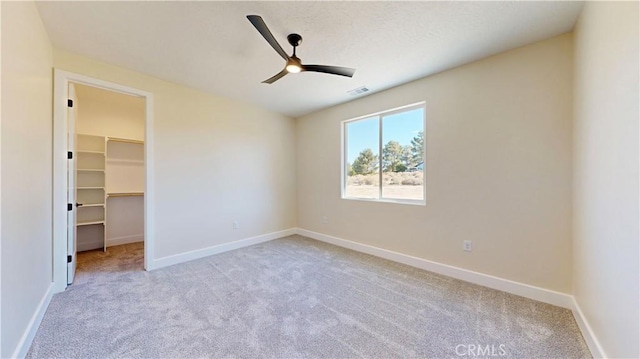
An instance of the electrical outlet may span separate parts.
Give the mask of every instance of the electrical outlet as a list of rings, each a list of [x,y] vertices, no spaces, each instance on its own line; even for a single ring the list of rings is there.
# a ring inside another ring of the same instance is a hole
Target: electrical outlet
[[[327,216],[323,216],[322,218],[322,222],[323,224],[327,224],[328,222],[328,218]]]
[[[233,222],[233,229],[239,229],[240,227],[239,221],[235,220]]]
[[[470,252],[472,249],[472,242],[469,240],[464,240],[463,243],[463,250],[466,251]]]

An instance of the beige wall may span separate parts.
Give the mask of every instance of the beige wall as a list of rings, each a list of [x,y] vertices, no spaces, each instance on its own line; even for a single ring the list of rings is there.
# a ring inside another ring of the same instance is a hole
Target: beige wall
[[[300,118],[297,123],[298,226],[302,228],[394,251],[565,293],[571,292],[571,196],[572,36],[568,34],[514,50]],[[340,177],[341,121],[374,112],[413,103],[426,100],[427,124],[426,128],[427,176],[426,206],[405,205],[345,200],[340,198]],[[473,251],[469,253],[462,250],[462,240],[473,240]],[[328,216],[328,224],[322,224],[322,216]]]
[[[639,337],[639,251],[638,167],[639,75],[639,23],[637,2],[586,2],[575,31],[575,70],[574,95],[575,99],[574,144],[574,264],[573,269],[575,298],[607,356],[617,358],[640,358]]]
[[[144,99],[117,93],[82,85],[76,85],[78,119],[76,129],[78,133],[83,134],[124,138],[129,139],[144,140],[145,120],[145,104]]]
[[[52,281],[52,91],[52,48],[36,8],[32,2],[2,2],[2,56],[1,165],[2,197],[1,208],[2,217],[1,242],[2,250],[1,305],[2,319],[0,325],[2,345],[0,356],[6,358],[14,354],[27,327],[40,302],[46,294]]]
[[[206,93],[58,50],[54,50],[54,67],[61,69],[136,88],[154,93],[154,122],[155,234],[155,259],[221,244],[236,240],[296,227],[295,141],[295,128],[294,120],[249,104]],[[233,220],[240,221],[240,229],[232,230]]]

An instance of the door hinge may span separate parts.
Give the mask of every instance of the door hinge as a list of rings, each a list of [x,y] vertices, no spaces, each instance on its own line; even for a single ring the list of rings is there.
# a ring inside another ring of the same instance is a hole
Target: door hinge
[[[68,255],[67,258],[67,263],[71,263],[72,261],[72,255]]]
[[[68,211],[72,211],[73,209],[73,205],[70,203],[67,204],[67,209]]]
[[[67,106],[71,108],[72,106],[73,108],[73,101],[72,99],[68,99]]]
[[[72,159],[73,157],[73,153],[70,151],[68,151],[67,157],[68,159]]]

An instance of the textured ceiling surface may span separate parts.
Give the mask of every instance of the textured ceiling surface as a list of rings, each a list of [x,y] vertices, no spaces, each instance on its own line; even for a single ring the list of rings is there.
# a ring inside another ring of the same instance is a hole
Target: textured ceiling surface
[[[354,99],[347,91],[364,85],[373,93],[504,51],[571,31],[582,7],[582,3],[546,1],[533,2],[269,2],[38,2],[38,8],[54,47],[209,92],[252,103],[294,117]],[[296,51],[303,63],[334,65],[356,68],[354,78],[307,72],[288,75],[271,85],[260,83],[283,69],[284,61],[267,43],[245,17],[250,14],[261,15],[273,34],[288,54],[292,50],[286,39],[287,35],[294,32],[302,35],[303,41]]]

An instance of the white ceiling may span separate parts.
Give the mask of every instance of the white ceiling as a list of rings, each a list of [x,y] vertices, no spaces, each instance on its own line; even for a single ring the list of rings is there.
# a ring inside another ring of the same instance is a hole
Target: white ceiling
[[[250,102],[293,117],[354,99],[347,91],[365,85],[373,93],[497,53],[571,31],[582,7],[582,2],[321,2],[229,2],[38,2],[38,9],[54,46],[65,50],[209,92]],[[249,14],[261,15],[273,34],[288,54],[292,52],[285,36],[294,32],[301,34],[303,41],[297,52],[303,63],[334,65],[357,68],[353,78],[314,73],[289,74],[272,85],[260,83],[283,69],[284,61],[267,43],[245,17]]]

